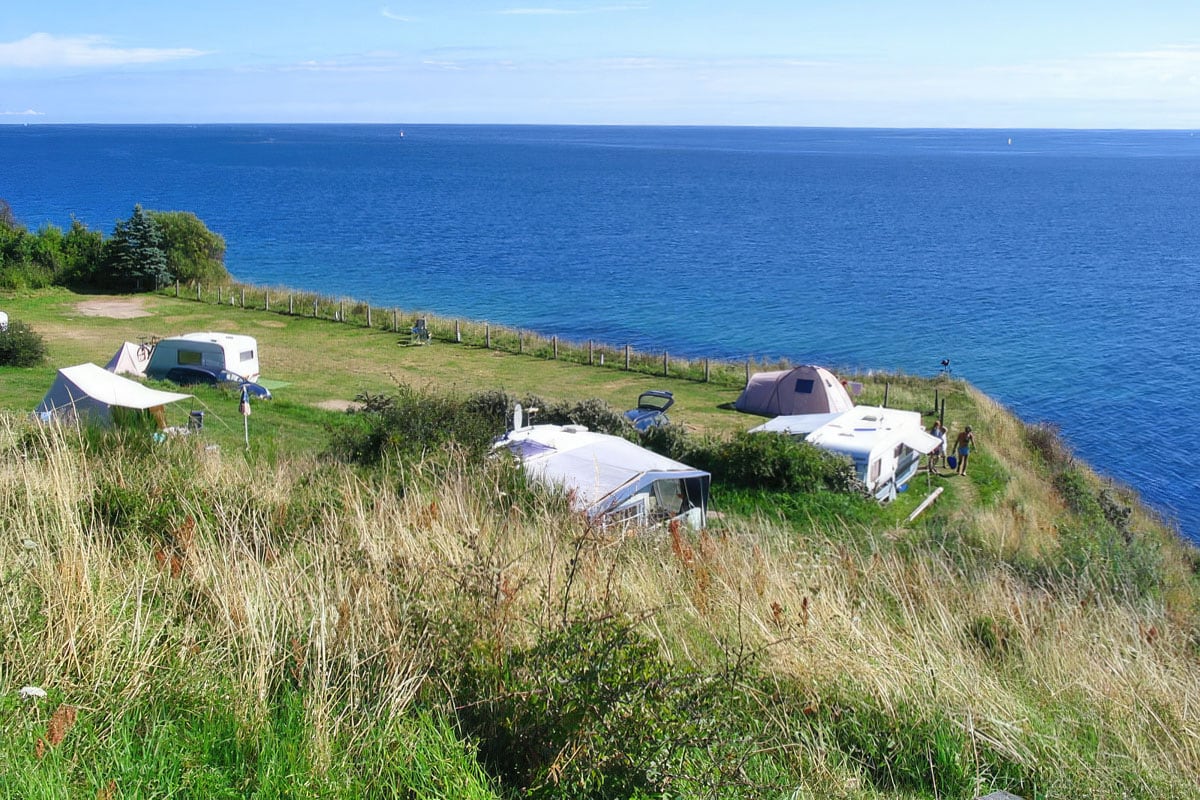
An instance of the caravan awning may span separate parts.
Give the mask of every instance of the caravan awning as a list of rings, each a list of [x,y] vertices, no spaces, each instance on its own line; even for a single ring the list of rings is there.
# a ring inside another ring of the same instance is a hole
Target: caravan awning
[[[921,430],[903,430],[901,438],[902,443],[918,453],[927,454],[938,448],[943,443],[941,439]]]
[[[193,395],[157,390],[107,371],[91,362],[60,369],[56,380],[38,408],[37,413],[51,412],[80,405],[91,407],[120,407],[143,410],[189,398]]]
[[[680,480],[695,487],[687,490],[697,506],[706,507],[710,477],[708,473],[665,457],[618,437],[588,431],[581,426],[562,426],[544,425],[515,431],[499,444],[519,457],[530,476],[545,483],[558,486],[572,493],[575,508],[593,517],[606,513],[659,480]]]

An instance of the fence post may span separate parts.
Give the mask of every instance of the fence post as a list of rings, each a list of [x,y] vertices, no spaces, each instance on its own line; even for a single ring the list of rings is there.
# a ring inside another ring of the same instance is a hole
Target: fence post
[[[663,360],[663,376],[668,378],[669,368],[669,363],[668,352],[664,349]]]
[[[630,367],[630,345],[626,344],[625,347],[625,370],[629,371]]]
[[[455,339],[456,343],[461,343],[462,340],[461,335],[460,321],[456,319],[455,322]]]
[[[313,314],[314,320],[318,315],[318,299],[313,299]]]
[[[888,399],[890,386],[890,382],[885,382],[885,387],[883,401],[882,405],[885,409],[888,405]]]
[[[946,399],[942,398],[941,402],[939,419],[944,425],[945,407]]]
[[[180,293],[180,284],[178,280],[176,280],[175,283],[175,297],[178,298]]]
[[[241,288],[240,298],[241,304],[241,308],[245,309],[246,305],[245,300],[245,287]]]
[[[345,322],[346,320],[344,310],[344,301],[339,300],[339,304],[338,319],[339,322]]]
[[[197,300],[198,302],[202,300],[202,284],[198,281],[196,285],[197,291]]]
[[[552,338],[553,355],[553,359],[557,360],[559,355],[558,348],[558,339],[556,334]]]
[[[264,306],[266,311],[268,312],[270,311],[269,296],[269,290],[264,288]]]
[[[750,361],[751,360],[747,359],[745,366],[746,383],[749,384],[751,373],[751,366]]]
[[[367,320],[367,327],[370,328],[372,327],[372,315],[371,306],[368,304],[366,308]]]
[[[223,287],[219,286],[218,287],[217,300],[217,304],[220,305],[223,303]]]
[[[593,343],[591,339],[588,342],[588,361],[589,365],[593,365],[594,363]]]
[[[392,313],[393,333],[398,332],[398,311],[395,309],[393,309]]]
[[[523,333],[518,329],[518,354],[523,356],[524,350],[524,340]]]
[[[935,414],[939,407],[939,392],[938,387],[934,386],[934,404],[933,406]]]
[[[485,349],[491,349],[490,323],[485,322]]]
[[[709,358],[705,356],[704,365],[704,382],[706,383],[710,381],[710,365]]]

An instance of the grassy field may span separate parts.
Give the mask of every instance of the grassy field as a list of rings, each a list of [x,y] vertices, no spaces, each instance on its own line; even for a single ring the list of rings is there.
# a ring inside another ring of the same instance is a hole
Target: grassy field
[[[1045,428],[1031,428],[963,382],[894,376],[867,377],[866,400],[929,411],[936,388],[952,431],[971,423],[980,451],[968,478],[932,478],[945,495],[913,524],[904,519],[926,487],[864,517],[840,514],[834,497],[728,493],[726,511],[710,531],[598,531],[494,462],[478,463],[453,448],[366,469],[325,455],[329,431],[349,416],[321,406],[405,384],[462,393],[494,388],[564,400],[598,397],[626,409],[644,388],[671,388],[679,399],[676,419],[697,431],[723,436],[758,421],[725,409],[739,388],[603,369],[440,341],[417,347],[384,330],[157,296],[117,299],[49,292],[3,300],[4,309],[46,337],[52,366],[0,370],[0,514],[0,723],[0,797],[717,797],[970,798],[1001,788],[1028,798],[1195,797],[1200,789],[1200,557],[1140,507],[1133,492],[1097,478]],[[255,404],[247,452],[234,399],[215,390],[196,393],[216,419],[203,434],[153,446],[145,438],[40,429],[27,419],[60,365],[106,360],[122,341],[191,330],[251,333],[260,341],[264,376],[287,383],[274,401]],[[43,698],[18,694],[26,685],[46,691]]]

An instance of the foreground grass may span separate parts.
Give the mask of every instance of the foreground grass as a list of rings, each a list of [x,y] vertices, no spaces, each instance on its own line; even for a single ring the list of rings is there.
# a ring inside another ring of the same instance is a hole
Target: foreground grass
[[[451,455],[371,475],[322,461],[291,459],[274,465],[177,441],[152,449],[140,439],[89,442],[6,415],[0,427],[0,547],[6,612],[0,624],[0,714],[4,719],[0,796],[384,797],[629,796],[629,790],[676,796],[967,797],[999,787],[1030,797],[1194,797],[1200,774],[1195,588],[1164,559],[1146,592],[1112,572],[1069,573],[1057,553],[1040,561],[1011,559],[967,531],[924,528],[887,533],[812,526],[802,537],[775,521],[740,522],[720,534],[603,536],[537,493],[514,490],[510,475]],[[20,700],[15,690],[29,684],[47,690],[44,700]]]
[[[883,510],[836,496],[792,497],[716,490],[724,516],[708,534],[596,531],[494,464],[478,464],[451,450],[363,471],[321,456],[328,426],[345,417],[316,404],[413,382],[451,391],[493,387],[556,398],[603,397],[619,407],[657,379],[438,342],[429,347],[402,347],[387,333],[152,296],[138,320],[74,317],[84,297],[54,292],[5,302],[47,337],[55,364],[105,360],[123,339],[204,328],[249,332],[260,338],[266,376],[289,382],[277,401],[255,405],[249,451],[236,415],[197,436],[151,447],[143,437],[102,436],[34,427],[20,412],[0,415],[0,720],[0,797],[582,797],[970,797],[1000,788],[1028,797],[1192,797],[1200,786],[1200,594],[1196,554],[1141,510],[1130,492],[1097,479],[1044,430],[1030,428],[966,385],[892,376],[868,382],[865,399],[926,410],[937,387],[952,428],[972,423],[982,443],[970,478],[930,478],[947,491],[930,513],[905,521],[923,491]],[[746,418],[720,408],[730,389],[682,380],[664,383],[681,397],[679,420],[712,434],[747,427]],[[0,406],[25,410],[37,403],[53,375],[48,368],[0,372]],[[45,699],[21,699],[16,691],[27,684],[47,690]],[[215,410],[237,399],[197,392]]]

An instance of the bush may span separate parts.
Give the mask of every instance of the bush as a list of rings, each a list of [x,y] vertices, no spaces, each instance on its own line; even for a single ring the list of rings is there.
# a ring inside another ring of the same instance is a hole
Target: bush
[[[395,396],[359,396],[359,400],[365,403],[363,410],[350,416],[350,420],[331,432],[331,450],[337,456],[349,462],[367,465],[376,464],[392,456],[412,461],[455,444],[477,459],[487,453],[491,442],[504,428],[498,430],[493,420],[483,411],[462,401],[402,386]]]
[[[475,650],[474,661],[459,673],[456,706],[465,737],[478,743],[479,758],[489,773],[516,796],[539,798],[599,798],[667,796],[720,796],[736,788],[736,796],[757,795],[763,787],[748,784],[744,769],[747,759],[766,750],[756,738],[763,734],[757,710],[741,684],[749,667],[709,673],[676,666],[662,658],[656,645],[621,618],[611,617],[576,622],[543,635],[535,645],[492,657]]]
[[[0,366],[30,367],[41,364],[46,360],[47,350],[42,336],[21,321],[10,321],[6,330],[0,331]]]

